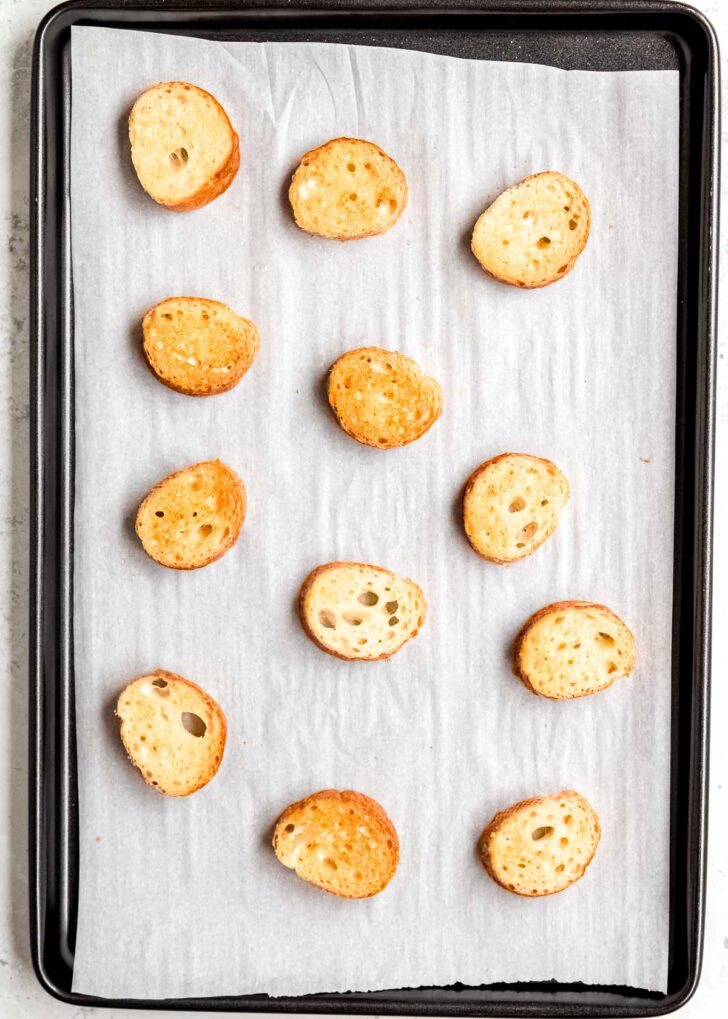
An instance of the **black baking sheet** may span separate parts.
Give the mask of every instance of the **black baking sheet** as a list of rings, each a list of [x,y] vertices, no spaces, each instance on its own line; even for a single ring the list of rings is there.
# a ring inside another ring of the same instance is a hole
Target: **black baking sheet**
[[[352,5],[346,10],[309,4],[274,9],[261,6],[212,5],[69,4],[48,16],[38,32],[34,62],[32,208],[33,387],[34,397],[32,645],[31,836],[32,946],[38,976],[49,991],[74,1003],[223,1010],[511,1015],[653,1015],[676,1007],[689,996],[698,978],[702,931],[704,876],[710,536],[712,465],[717,160],[716,47],[710,28],[696,13],[674,4],[522,4],[502,5]],[[74,23],[187,32],[213,38],[329,41],[406,47],[479,59],[519,60],[595,70],[675,68],[681,69],[680,238],[678,295],[678,376],[676,441],[675,572],[673,667],[673,742],[670,968],[668,994],[551,983],[420,989],[286,999],[259,996],[159,1002],[114,1002],[71,994],[78,870],[72,647],[73,333],[68,217],[70,78],[70,26]]]

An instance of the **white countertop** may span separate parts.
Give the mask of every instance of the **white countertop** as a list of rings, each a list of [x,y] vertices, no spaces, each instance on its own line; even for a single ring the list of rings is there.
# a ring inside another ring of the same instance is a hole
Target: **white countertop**
[[[0,0],[0,150],[5,158],[0,169],[0,217],[4,235],[0,252],[0,560],[2,629],[0,633],[0,945],[0,1019],[61,1019],[82,1014],[143,1019],[161,1013],[75,1008],[53,1000],[38,986],[30,962],[27,925],[27,642],[28,479],[29,436],[28,431],[28,241],[29,97],[33,32],[39,20],[54,4],[48,0]],[[718,722],[728,716],[728,569],[715,571],[710,838],[706,932],[702,980],[694,997],[680,1013],[688,1019],[713,1019],[724,1012],[728,979],[728,823],[728,744]],[[720,312],[717,434],[715,563],[728,564],[728,530],[722,525],[728,516],[728,352],[726,299]],[[728,110],[728,40],[728,4],[723,0],[695,0],[694,5],[709,15],[723,43],[723,103]],[[722,280],[728,279],[728,252],[722,244]],[[728,172],[724,172],[722,194],[724,210],[728,209]],[[728,127],[723,128],[723,143],[728,137]]]

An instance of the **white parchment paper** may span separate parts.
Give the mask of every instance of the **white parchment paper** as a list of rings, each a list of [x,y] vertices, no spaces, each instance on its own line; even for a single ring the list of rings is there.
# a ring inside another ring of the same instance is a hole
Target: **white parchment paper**
[[[530,65],[478,62],[390,49],[313,44],[227,44],[156,34],[73,28],[72,226],[76,361],[75,642],[81,857],[74,991],[110,996],[155,997],[266,992],[274,994],[552,978],[665,990],[668,946],[669,747],[678,148],[678,73],[583,73]],[[126,121],[134,97],[153,82],[178,78],[198,83],[219,97],[241,137],[242,167],[229,192],[199,212],[173,215],[142,192],[130,165]],[[290,801],[327,786],[365,791],[386,806],[401,836],[401,865],[390,887],[373,900],[349,902],[316,891],[278,864],[270,847],[272,822]],[[155,795],[125,759],[111,709],[125,682],[155,667],[169,668],[204,685],[228,713],[229,741],[221,771],[207,788],[185,801]],[[593,205],[592,237],[573,274],[552,287],[528,293],[498,284],[483,273],[467,248],[474,219],[504,187],[548,167],[579,180]],[[326,656],[304,637],[293,608],[300,581],[313,566],[336,558],[374,562],[413,577],[426,592],[430,613],[420,636],[387,664],[349,664]],[[521,798],[568,787],[584,792],[600,812],[604,838],[585,879],[562,895],[529,901],[504,892],[487,877],[475,856],[475,839],[495,811]],[[624,617],[637,635],[640,662],[633,677],[594,697],[560,704],[532,696],[509,672],[508,648],[523,619],[542,605],[564,597],[604,601]],[[341,134],[372,138],[396,159],[409,177],[410,203],[399,225],[382,237],[342,244],[309,237],[295,228],[285,196],[289,176],[303,151]],[[133,533],[135,507],[151,485],[175,468],[218,456],[242,474],[250,506],[239,545],[216,565],[191,573],[170,572],[147,559]],[[506,569],[482,562],[463,538],[459,500],[463,483],[477,463],[507,449],[551,457],[569,477],[573,496],[556,534],[532,558]],[[145,367],[140,347],[140,318],[155,301],[182,293],[219,298],[259,324],[261,354],[238,389],[197,401],[164,389]],[[445,415],[422,440],[396,452],[365,449],[339,430],[322,396],[325,370],[342,351],[368,342],[411,354],[445,389]]]

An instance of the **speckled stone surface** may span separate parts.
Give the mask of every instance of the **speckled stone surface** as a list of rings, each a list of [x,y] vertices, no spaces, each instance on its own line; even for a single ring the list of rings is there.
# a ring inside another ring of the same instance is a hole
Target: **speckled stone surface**
[[[27,925],[27,650],[28,504],[28,201],[29,95],[33,30],[42,16],[54,5],[46,0],[0,0],[0,151],[5,155],[0,169],[0,222],[3,226],[0,259],[0,615],[0,961],[0,1019],[58,1019],[82,1014],[143,1019],[160,1013],[75,1008],[50,999],[37,983],[30,964]],[[712,699],[711,814],[707,921],[703,973],[699,990],[680,1014],[691,1019],[711,1019],[724,1013],[728,979],[728,855],[728,745],[720,725],[728,715],[728,577],[728,528],[728,427],[727,304],[724,297],[720,317],[715,555],[716,569],[715,585],[713,691]],[[695,0],[695,5],[710,17],[728,53],[728,4],[723,0]],[[728,64],[723,59],[723,106],[728,109]],[[722,243],[722,282],[728,278],[728,248]],[[728,171],[722,189],[723,208],[728,208]],[[728,130],[723,128],[724,158]]]

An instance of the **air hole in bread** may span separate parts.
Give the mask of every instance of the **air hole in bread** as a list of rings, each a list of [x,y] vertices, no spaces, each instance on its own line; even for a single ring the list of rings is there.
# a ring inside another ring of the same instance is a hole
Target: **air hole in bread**
[[[363,621],[362,617],[354,613],[349,612],[345,612],[343,615],[344,620],[348,623],[353,626],[359,626]]]
[[[533,217],[533,213],[528,210],[523,213],[523,217],[521,217],[525,220],[528,220]]]
[[[539,826],[532,831],[532,840],[537,841],[547,838],[553,835],[555,830],[553,826]]]
[[[157,678],[151,682],[154,687],[162,689],[166,688],[168,685],[167,681],[161,678]]]
[[[359,595],[357,600],[362,604],[366,606],[373,606],[377,604],[379,600],[378,595],[372,591],[364,591]]]
[[[570,840],[566,837],[561,837],[559,841],[560,846],[564,847],[568,845]]]
[[[530,541],[531,539],[538,529],[538,524],[533,520],[523,528],[518,536],[523,542]]]
[[[526,500],[521,496],[517,496],[511,503],[508,508],[510,513],[521,512],[526,506]]]
[[[565,868],[565,864],[560,864],[556,867],[556,871],[560,873],[561,872],[563,872]]]
[[[569,229],[573,231],[574,230],[575,230],[578,224],[578,218],[573,218],[569,220]]]
[[[352,173],[355,172],[356,167],[354,163],[349,163],[347,166],[347,170]]]
[[[159,510],[155,512],[155,515],[160,518],[164,517],[164,511]]]
[[[187,732],[196,737],[201,737],[205,734],[207,727],[206,723],[196,714],[192,712],[182,712],[181,719],[183,726]]]
[[[608,662],[608,674],[611,674],[617,671],[617,667],[616,663],[612,662]]]
[[[537,247],[540,249],[545,249],[550,245],[551,241],[549,237],[543,236],[537,242]]]
[[[392,626],[396,625],[399,621],[398,617],[394,616],[392,616],[388,621],[388,625]]]
[[[171,163],[175,168],[180,169],[185,165],[186,165],[189,159],[189,155],[187,151],[184,147],[180,147],[169,154],[169,159]]]
[[[543,499],[540,504],[542,505],[540,506],[545,506],[547,505],[549,500],[547,499]]]
[[[355,193],[350,193],[349,195],[349,199],[352,201],[356,201],[357,199],[357,194]]]
[[[324,865],[328,868],[335,871],[339,868],[336,861],[329,857],[324,859]]]
[[[336,617],[334,613],[329,610],[323,609],[319,613],[319,623],[324,627],[330,629],[335,629],[336,625]]]
[[[399,609],[399,604],[397,600],[393,600],[386,603],[385,608],[388,614],[393,614]]]
[[[295,829],[295,825],[291,823],[290,823],[285,826],[284,831],[288,833],[292,833]]]
[[[199,534],[204,538],[208,537],[211,533],[213,528],[211,524],[204,524],[199,526]]]
[[[562,265],[564,266],[559,267],[557,271],[558,274],[562,274],[566,271],[568,266],[566,265]]]
[[[610,646],[615,644],[614,638],[609,634],[605,632],[600,631],[597,636],[597,640]]]

